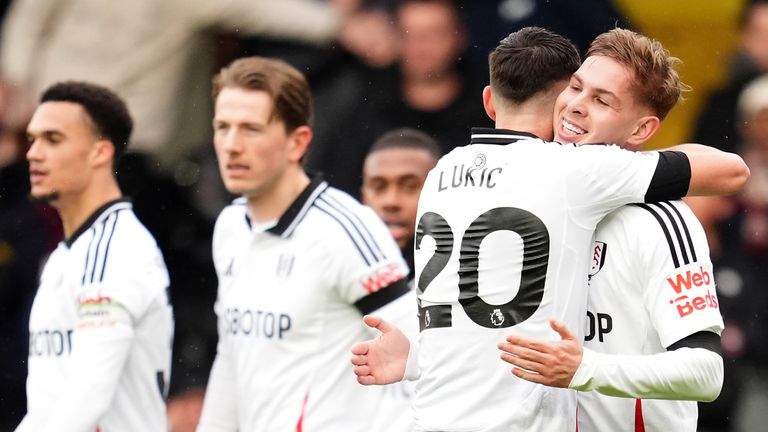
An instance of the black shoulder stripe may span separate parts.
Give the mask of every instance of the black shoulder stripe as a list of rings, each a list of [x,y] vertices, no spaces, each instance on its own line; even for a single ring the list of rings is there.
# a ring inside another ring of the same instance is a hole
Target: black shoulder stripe
[[[330,201],[333,198],[324,193],[320,196],[319,201],[327,205],[346,219],[362,241],[364,245],[374,258],[374,262],[378,262],[386,258],[374,238],[368,230],[363,222],[352,212],[337,201],[336,200]]]
[[[645,196],[644,202],[656,202],[673,199],[677,199],[686,195],[690,186],[691,172],[690,163],[686,154],[682,152],[674,151],[663,151],[659,153],[659,158],[657,166]]]
[[[660,226],[667,240],[670,251],[670,256],[672,257],[675,268],[679,268],[681,266],[673,239],[664,221],[659,213],[648,205],[646,204],[634,204],[634,205],[647,211],[656,219]]]
[[[320,206],[315,203],[314,207],[320,211],[326,214],[334,220],[340,225],[347,235],[357,250],[360,255],[368,266],[373,265],[366,255],[360,247],[360,246],[352,234],[347,228],[343,222],[333,214],[326,209]]]
[[[101,233],[98,241],[96,245],[96,249],[93,258],[93,264],[91,268],[90,283],[93,283],[95,280],[95,276],[97,264],[97,261],[99,257],[99,253],[105,234],[107,230],[107,223],[113,215],[110,215],[102,221],[101,226]]]
[[[404,295],[410,291],[407,280],[407,278],[403,278],[360,299],[353,305],[364,315],[368,314],[378,309]]]
[[[329,194],[324,194],[323,198],[327,199],[329,203],[332,201],[338,209],[343,210],[357,230],[359,226],[363,232],[360,232],[361,236],[365,239],[365,236],[370,240],[372,245],[371,249],[377,257],[378,260],[386,259],[386,256],[377,242],[375,238],[368,229],[367,225],[360,219],[357,213],[347,208],[341,203]]]
[[[698,261],[692,237],[688,228],[685,220],[680,212],[677,208],[673,203],[667,203],[670,208],[676,213],[681,224],[687,240],[690,253],[691,253],[693,263]]]
[[[674,231],[677,241],[677,245],[679,245],[679,250],[683,261],[686,265],[691,262],[689,258],[684,244],[680,227],[679,223],[675,219],[667,208],[662,204],[670,204],[667,202],[651,204],[649,205],[653,207],[656,207],[662,211],[666,215],[671,226]]]
[[[99,279],[100,282],[103,282],[103,280],[109,252],[109,248],[114,234],[118,219],[120,210],[119,210],[114,213],[115,217],[112,226],[109,237],[106,244],[105,248],[104,257],[103,256],[101,271]]]

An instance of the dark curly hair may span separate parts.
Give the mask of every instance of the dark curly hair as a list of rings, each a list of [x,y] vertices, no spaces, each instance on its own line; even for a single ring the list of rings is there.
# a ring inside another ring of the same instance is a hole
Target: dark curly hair
[[[44,91],[39,102],[69,102],[81,105],[91,119],[96,135],[113,143],[115,151],[115,161],[124,153],[129,141],[133,128],[133,122],[125,102],[114,92],[104,87],[95,84],[84,82],[69,81],[55,84]]]

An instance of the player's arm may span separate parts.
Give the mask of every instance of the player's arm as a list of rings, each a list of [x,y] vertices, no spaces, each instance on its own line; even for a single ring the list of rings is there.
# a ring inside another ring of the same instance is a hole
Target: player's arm
[[[691,196],[714,195],[732,195],[741,191],[749,178],[750,172],[746,164],[738,154],[724,152],[714,148],[698,144],[682,144],[660,152],[659,166],[652,182],[652,188],[656,188],[655,192],[659,194],[658,198],[646,199],[646,202],[680,198],[666,193],[669,188],[674,189],[676,181],[684,181],[685,173],[689,171],[689,177],[686,195]]]
[[[521,369],[513,370],[514,375],[537,382],[585,391],[594,390],[607,395],[627,397],[711,401],[719,394],[723,378],[723,367],[718,333],[722,328],[708,248],[703,228],[686,206],[678,202],[637,206],[639,210],[659,229],[639,229],[630,225],[624,228],[638,237],[627,237],[627,244],[643,244],[643,248],[636,248],[631,258],[639,270],[636,283],[644,294],[643,308],[648,311],[650,321],[667,351],[648,355],[630,355],[599,353],[583,348],[580,341],[560,323],[552,324],[563,340],[556,342],[546,342],[513,336],[500,346],[503,359]],[[664,230],[688,238],[677,243],[666,237]],[[613,219],[610,223],[618,223],[623,219]]]
[[[719,395],[723,378],[723,361],[718,349],[720,336],[712,332],[703,331],[685,338],[669,348],[667,352],[650,355],[628,355],[600,353],[584,348],[575,336],[561,323],[552,321],[552,326],[560,335],[562,340],[555,343],[517,336],[508,336],[507,341],[499,345],[502,360],[514,366],[512,373],[520,378],[550,386],[568,388],[583,391],[595,391],[610,396],[633,398],[646,398],[680,400],[712,401]]]
[[[224,346],[220,337],[217,352],[211,371],[205,394],[202,411],[197,432],[233,432],[237,430],[237,421],[236,378],[228,350]]]
[[[245,206],[241,203],[224,209],[216,221],[212,241],[212,253],[214,265],[219,283],[214,310],[217,317],[218,342],[216,355],[209,375],[209,379],[206,387],[202,410],[197,430],[199,432],[233,432],[237,430],[237,405],[236,392],[237,376],[231,350],[227,339],[225,313],[222,304],[222,298],[228,294],[225,287],[221,282],[233,264],[233,258],[225,252],[231,251],[232,246],[227,243],[232,240],[248,234],[244,221]]]
[[[585,349],[582,361],[572,380],[569,384],[569,388],[584,391],[594,390],[609,396],[680,400],[690,400],[708,402],[715,400],[721,391],[723,379],[723,361],[719,347],[721,338],[716,333],[709,331],[701,331],[687,337],[668,348],[667,352],[650,355],[621,355],[600,353]]]
[[[53,405],[53,411],[48,413],[41,431],[75,431],[96,430],[99,420],[107,411],[112,402],[124,366],[134,339],[133,318],[124,305],[97,291],[80,301],[78,323],[72,334],[72,352],[70,360],[71,368],[63,391]]]

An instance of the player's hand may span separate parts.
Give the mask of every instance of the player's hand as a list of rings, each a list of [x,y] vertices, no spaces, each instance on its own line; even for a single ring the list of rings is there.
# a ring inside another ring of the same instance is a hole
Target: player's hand
[[[404,378],[410,343],[406,336],[396,327],[378,317],[364,315],[363,320],[365,324],[382,332],[377,338],[355,344],[352,348],[351,362],[354,366],[353,370],[359,383],[365,385],[377,385],[388,384],[400,381]]]
[[[513,365],[512,373],[518,377],[533,382],[555,387],[568,387],[582,360],[583,350],[581,343],[568,329],[564,324],[555,320],[550,320],[551,327],[560,335],[562,340],[554,342],[538,340],[517,335],[508,335],[505,342],[499,343],[498,347],[502,352],[501,359]]]

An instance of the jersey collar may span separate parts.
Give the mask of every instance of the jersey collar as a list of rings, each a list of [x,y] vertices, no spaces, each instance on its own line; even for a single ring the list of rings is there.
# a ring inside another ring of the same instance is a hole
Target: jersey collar
[[[303,218],[318,196],[328,188],[328,184],[323,179],[321,174],[316,174],[312,176],[310,183],[300,194],[288,208],[279,219],[276,225],[265,232],[267,232],[286,238],[292,234],[296,227]]]
[[[73,245],[77,238],[90,228],[101,216],[108,213],[108,210],[118,211],[123,209],[132,207],[131,201],[127,198],[123,197],[118,199],[109,201],[97,209],[69,238],[64,240],[65,244],[69,248]]]
[[[493,144],[506,145],[520,140],[541,139],[535,135],[530,133],[505,129],[485,128],[473,127],[471,131],[471,137],[470,144]]]

